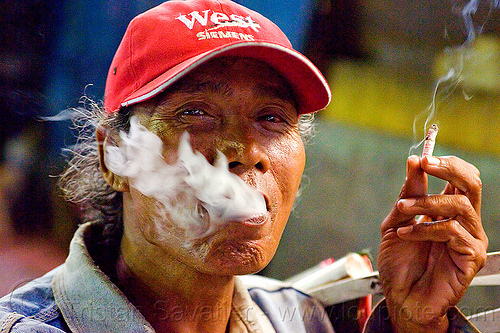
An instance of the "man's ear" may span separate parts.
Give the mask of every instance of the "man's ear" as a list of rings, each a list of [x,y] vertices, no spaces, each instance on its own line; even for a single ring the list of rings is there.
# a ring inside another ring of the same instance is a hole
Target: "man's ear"
[[[128,192],[129,190],[128,178],[121,176],[117,175],[107,168],[105,161],[105,157],[106,153],[105,147],[109,140],[114,140],[109,136],[109,132],[104,128],[98,124],[96,131],[97,141],[98,145],[99,159],[100,168],[104,179],[114,190],[121,192]]]

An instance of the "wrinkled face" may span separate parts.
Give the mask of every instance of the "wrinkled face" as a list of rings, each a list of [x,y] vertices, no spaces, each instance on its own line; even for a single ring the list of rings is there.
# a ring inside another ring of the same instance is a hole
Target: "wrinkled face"
[[[155,209],[155,200],[146,197],[133,188],[124,196],[125,228],[131,223],[141,232],[133,237],[142,237],[166,254],[189,266],[206,273],[235,275],[253,273],[265,267],[273,256],[290,213],[299,185],[305,162],[304,148],[298,130],[298,115],[290,89],[284,80],[267,65],[248,59],[225,58],[212,60],[195,70],[155,101],[144,104],[134,110],[134,114],[138,115],[142,125],[155,134],[164,142],[164,159],[169,163],[175,162],[180,138],[183,132],[189,132],[193,149],[202,153],[210,163],[214,162],[218,150],[227,157],[229,170],[263,194],[267,204],[267,214],[265,223],[257,225],[241,222],[228,223],[213,234],[199,240],[187,247],[183,231],[167,217],[160,221]],[[156,227],[158,223],[162,224],[161,228]]]

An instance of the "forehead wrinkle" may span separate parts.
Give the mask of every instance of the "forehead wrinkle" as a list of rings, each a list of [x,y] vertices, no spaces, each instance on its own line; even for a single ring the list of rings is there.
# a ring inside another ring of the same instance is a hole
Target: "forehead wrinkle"
[[[295,105],[295,99],[292,90],[288,85],[283,82],[279,82],[282,84],[278,84],[269,82],[260,83],[255,87],[255,91],[258,95],[263,96],[269,96],[273,98],[280,99],[291,103]]]
[[[216,93],[230,98],[234,92],[234,88],[227,82],[222,82],[214,81],[209,78],[205,80],[201,80],[194,82],[192,81],[189,83],[176,87],[174,91],[186,93]],[[255,96],[270,96],[268,97],[279,99],[295,104],[295,100],[291,88],[286,84],[279,84],[268,82],[261,82],[253,87],[252,91]]]
[[[175,83],[165,92],[165,94],[178,92],[188,94],[201,94],[206,93],[219,94],[228,98],[234,95],[234,87],[226,80],[215,79],[210,73],[202,73],[198,72],[198,75],[191,74]],[[260,80],[253,84],[250,83],[251,89],[251,93],[255,96],[264,96],[273,99],[279,99],[290,103],[297,107],[295,94],[289,83],[279,74],[274,71],[271,67],[266,67],[270,71],[266,80]],[[229,61],[227,59],[226,62],[214,63],[216,68]],[[263,66],[259,62],[258,65]]]
[[[208,78],[194,81],[193,80],[189,80],[181,82],[178,86],[172,87],[171,91],[175,92],[190,93],[209,93],[216,93],[228,96],[232,94],[233,90],[228,82],[217,82]]]

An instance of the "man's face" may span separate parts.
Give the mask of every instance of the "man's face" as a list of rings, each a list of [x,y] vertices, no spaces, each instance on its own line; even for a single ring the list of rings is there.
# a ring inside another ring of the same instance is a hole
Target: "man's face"
[[[154,200],[146,197],[133,188],[124,195],[125,233],[130,223],[138,231],[133,237],[142,237],[162,253],[204,273],[233,275],[253,273],[265,267],[273,256],[290,213],[299,185],[305,162],[304,148],[298,130],[298,115],[290,89],[284,80],[265,64],[253,60],[229,58],[213,60],[195,70],[155,101],[136,108],[135,113],[146,128],[158,136],[164,143],[164,158],[169,163],[175,162],[180,138],[185,131],[189,132],[192,148],[202,153],[210,163],[214,162],[218,150],[228,158],[229,170],[265,196],[268,214],[265,223],[257,225],[236,221],[225,224],[216,232],[186,247],[185,233],[172,220],[159,220]]]

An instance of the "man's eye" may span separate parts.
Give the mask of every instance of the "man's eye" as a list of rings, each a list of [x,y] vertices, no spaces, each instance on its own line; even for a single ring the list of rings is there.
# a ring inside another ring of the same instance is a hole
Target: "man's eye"
[[[268,114],[270,115],[265,115],[261,117],[261,119],[268,122],[277,123],[281,123],[285,120],[279,116],[272,114]]]
[[[206,115],[206,113],[202,110],[198,108],[194,108],[190,109],[186,109],[181,111],[181,115],[184,116],[199,116]]]

